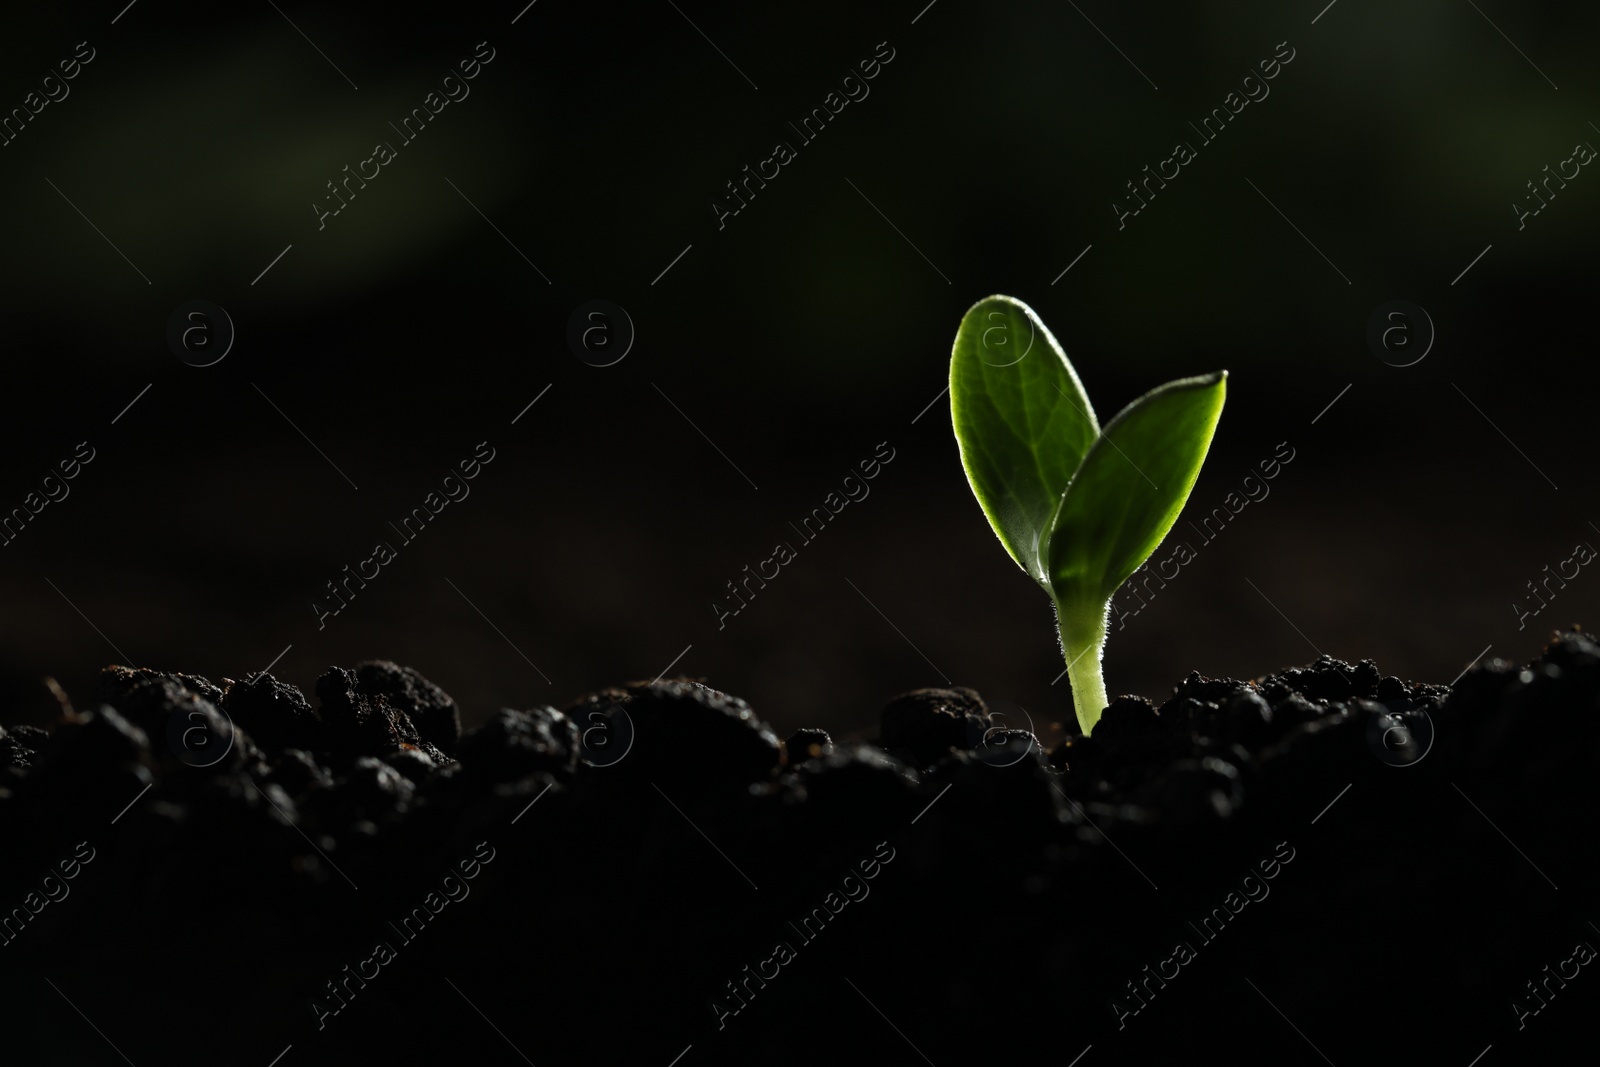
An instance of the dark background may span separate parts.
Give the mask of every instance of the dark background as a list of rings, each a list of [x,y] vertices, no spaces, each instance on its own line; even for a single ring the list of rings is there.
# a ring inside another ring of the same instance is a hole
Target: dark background
[[[83,439],[97,459],[0,554],[0,681],[10,720],[46,717],[45,675],[86,701],[95,669],[116,660],[234,679],[268,666],[307,688],[328,665],[385,657],[415,666],[460,699],[469,722],[500,705],[562,704],[600,685],[682,671],[747,698],[774,724],[872,733],[879,704],[899,690],[951,680],[1025,705],[1041,732],[1070,706],[1047,599],[1005,556],[964,483],[941,390],[956,324],[972,301],[997,291],[1031,302],[1071,355],[1103,418],[1165,379],[1226,366],[1232,395],[1186,518],[1210,510],[1284,440],[1296,460],[1108,646],[1107,686],[1159,698],[1190,669],[1248,678],[1325,651],[1417,679],[1447,683],[1479,653],[1530,658],[1553,627],[1595,618],[1600,581],[1587,570],[1521,630],[1512,602],[1581,540],[1600,545],[1590,452],[1597,191],[1589,167],[1520,232],[1510,205],[1580,140],[1599,142],[1593,60],[1600,10],[1576,3],[1249,4],[1127,9],[1113,5],[845,4],[561,3],[473,5],[197,5],[112,1],[13,12],[0,39],[0,107],[12,108],[83,39],[98,55],[0,156],[6,226],[0,276],[8,349],[0,398],[0,509],[11,509]],[[748,608],[720,629],[710,603],[882,441],[897,458]],[[320,632],[311,602],[484,439],[498,458]],[[816,140],[720,231],[709,204],[883,40],[896,56]],[[1295,60],[1120,232],[1109,203],[1285,40]],[[320,232],[312,203],[484,39],[495,60]],[[224,306],[238,330],[231,354],[204,370],[182,364],[164,340],[168,315],[194,298]],[[639,336],[615,367],[586,366],[564,339],[572,310],[597,297],[625,306]],[[1369,314],[1394,298],[1426,307],[1439,338],[1419,365],[1386,366],[1364,339]]]

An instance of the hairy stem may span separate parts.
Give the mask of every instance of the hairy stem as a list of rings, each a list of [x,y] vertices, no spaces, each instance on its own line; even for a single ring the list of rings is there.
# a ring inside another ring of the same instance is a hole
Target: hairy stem
[[[1109,703],[1102,671],[1102,656],[1107,634],[1108,604],[1067,605],[1057,601],[1059,630],[1077,718],[1084,735],[1090,734]]]

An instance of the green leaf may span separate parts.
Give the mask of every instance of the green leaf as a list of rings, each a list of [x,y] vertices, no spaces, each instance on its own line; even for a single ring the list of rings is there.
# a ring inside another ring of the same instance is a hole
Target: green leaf
[[[952,417],[964,468],[980,504],[1001,542],[1024,571],[1049,590],[1045,554],[1050,528],[1068,484],[1099,434],[1099,425],[1079,379],[1057,341],[1030,308],[1009,296],[991,296],[975,304],[964,316],[952,352],[950,387]]]
[[[1063,497],[1048,540],[1048,563],[1053,591],[1059,604],[1104,604],[1162,542],[1185,504],[1206,456],[1226,397],[1226,371],[1167,383],[1134,401],[1109,423],[1086,456]]]

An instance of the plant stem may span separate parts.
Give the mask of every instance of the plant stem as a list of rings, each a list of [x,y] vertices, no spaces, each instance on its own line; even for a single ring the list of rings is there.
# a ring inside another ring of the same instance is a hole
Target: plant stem
[[[1084,735],[1090,734],[1109,703],[1104,681],[1101,661],[1107,634],[1108,604],[1068,606],[1057,601],[1059,629],[1077,718]]]

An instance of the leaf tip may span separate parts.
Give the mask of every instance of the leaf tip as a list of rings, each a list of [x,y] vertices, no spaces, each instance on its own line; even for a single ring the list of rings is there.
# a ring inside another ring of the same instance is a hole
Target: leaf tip
[[[1172,387],[1202,390],[1216,390],[1225,396],[1229,371],[1225,369],[1215,371],[1174,381],[1164,388]]]

